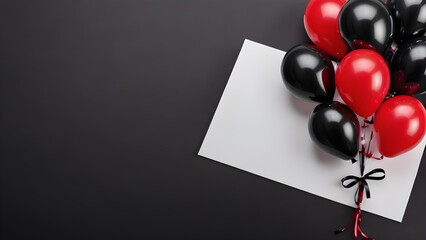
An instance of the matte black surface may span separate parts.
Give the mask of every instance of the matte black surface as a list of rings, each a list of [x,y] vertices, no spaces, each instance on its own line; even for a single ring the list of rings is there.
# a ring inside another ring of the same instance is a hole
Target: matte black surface
[[[309,43],[302,22],[306,0],[219,0],[211,1],[189,0],[67,0],[1,0],[0,5],[0,215],[0,236],[1,240],[22,239],[243,239],[352,239],[352,230],[335,237],[333,231],[344,226],[350,219],[353,209],[198,156],[198,151],[245,38],[284,50],[301,43]],[[423,159],[402,224],[364,212],[363,230],[378,240],[426,239],[426,163]],[[352,196],[354,191],[341,188]]]
[[[357,117],[350,108],[343,104],[338,102],[334,102],[330,103],[324,103],[316,106],[310,116],[308,126],[310,136],[313,141],[324,151],[339,158],[346,160],[352,160],[358,153],[358,146],[359,148],[358,140],[360,129]]]
[[[409,0],[389,0],[386,4],[391,14],[394,21],[395,30],[394,35],[395,40],[399,42],[405,42],[414,38],[424,35],[426,26],[426,11],[424,11],[426,0],[411,1]]]
[[[351,50],[363,48],[374,50],[383,56],[386,56],[391,45],[393,37],[394,28],[392,19],[385,5],[379,0],[350,0],[344,5],[339,14],[339,27],[343,39]]]
[[[281,74],[282,73],[283,80],[288,90],[297,97],[303,100],[322,102],[328,102],[333,100],[335,89],[334,75],[335,77],[334,69],[330,59],[326,52],[313,45],[299,45],[289,49],[282,62]]]

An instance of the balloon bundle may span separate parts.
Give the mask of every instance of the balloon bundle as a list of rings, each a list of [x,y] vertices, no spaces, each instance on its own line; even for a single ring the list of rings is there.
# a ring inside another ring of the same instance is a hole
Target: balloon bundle
[[[364,174],[366,159],[381,159],[400,155],[412,149],[420,143],[426,132],[426,113],[423,105],[413,96],[426,92],[426,37],[424,37],[426,26],[426,0],[389,0],[385,3],[378,0],[310,0],[304,15],[304,25],[308,35],[315,45],[297,45],[287,52],[282,63],[282,74],[286,88],[298,98],[321,103],[311,113],[308,126],[311,138],[323,151],[342,159],[360,163],[361,176],[347,176],[341,180],[344,187],[359,186],[354,201],[358,206],[348,226],[336,232],[342,232],[353,224],[355,239],[360,234],[364,237],[370,239],[360,228],[361,214],[361,205],[364,195],[369,199],[370,193],[367,181],[385,179],[385,170],[378,168]],[[374,136],[380,155],[374,156],[370,147]],[[335,71],[332,60],[338,64]],[[366,133],[371,126],[371,135]],[[335,88],[338,93],[335,97]],[[366,135],[370,136],[368,142]]]

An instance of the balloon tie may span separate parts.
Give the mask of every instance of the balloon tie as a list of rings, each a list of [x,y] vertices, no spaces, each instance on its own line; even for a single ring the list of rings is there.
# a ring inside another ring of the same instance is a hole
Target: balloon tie
[[[368,158],[372,158],[378,160],[383,160],[384,158],[384,157],[382,154],[380,157],[376,157],[372,155],[374,154],[364,152],[362,151],[359,152]]]
[[[370,191],[366,180],[381,180],[385,178],[385,171],[382,169],[374,169],[362,177],[348,176],[342,179],[342,184],[344,188],[349,188],[353,186],[358,183],[358,188],[355,194],[355,203],[358,205],[349,223],[343,229],[335,231],[335,234],[338,234],[346,230],[354,223],[354,233],[355,239],[358,239],[358,231],[365,239],[375,240],[367,236],[362,230],[360,224],[362,219],[361,210],[361,205],[363,198],[364,188],[366,192],[367,198],[370,198]],[[356,199],[357,193],[358,195],[358,199]]]
[[[341,180],[343,187],[347,188],[351,188],[357,184],[359,184],[358,187],[357,192],[360,192],[361,190],[365,189],[366,194],[367,198],[370,198],[371,194],[370,193],[369,184],[368,186],[367,180],[383,180],[385,177],[385,173],[384,169],[378,168],[369,172],[363,176],[359,177],[351,175],[343,178]],[[356,195],[358,194],[355,194],[355,203],[358,204],[359,200],[359,193],[358,196],[358,200],[356,200]]]

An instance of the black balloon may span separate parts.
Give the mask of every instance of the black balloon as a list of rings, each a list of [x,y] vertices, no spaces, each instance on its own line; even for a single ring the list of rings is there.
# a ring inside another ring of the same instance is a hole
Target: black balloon
[[[394,23],[395,28],[394,35],[395,41],[401,43],[423,35],[425,33],[426,23],[426,0],[388,0],[386,4],[392,16]]]
[[[390,92],[398,94],[409,95],[420,94],[426,92],[426,37],[419,37],[421,38],[414,39],[410,41],[398,48],[392,61],[390,70],[391,74],[391,85]]]
[[[339,28],[343,39],[351,50],[360,49],[360,48],[373,50],[384,56],[386,56],[392,43],[393,33],[393,21],[385,5],[379,0],[349,0],[343,7],[339,15]]]
[[[289,50],[285,56],[282,63],[281,71],[284,82],[289,91],[297,97],[307,100],[322,102],[332,101],[335,92],[334,73],[334,69],[330,59],[327,54],[315,46],[309,45],[299,45]]]
[[[324,103],[317,106],[310,115],[309,124],[309,132],[312,140],[324,151],[339,158],[347,160],[353,159],[357,155],[358,150],[359,123],[355,114],[350,108],[343,104],[338,102],[334,102],[330,103]]]

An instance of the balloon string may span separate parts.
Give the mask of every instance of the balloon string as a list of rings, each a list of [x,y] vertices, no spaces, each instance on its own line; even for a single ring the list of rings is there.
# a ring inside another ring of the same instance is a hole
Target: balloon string
[[[361,141],[362,139],[361,147],[361,151],[359,151],[360,155],[360,159],[361,159],[360,163],[360,167],[361,175],[362,177],[364,175],[365,165],[365,157],[369,158],[367,155],[363,154],[365,151],[369,152],[372,138],[372,134],[370,137],[369,144],[368,142],[367,151],[366,148],[365,144],[366,138],[366,128],[370,126],[369,125],[373,123],[373,119],[372,117],[371,122],[368,118],[364,118],[363,124],[362,127],[362,134]]]
[[[363,198],[364,187],[364,183],[360,180],[359,185],[357,207],[350,221],[345,227],[340,230],[335,231],[335,234],[338,234],[346,230],[354,223],[354,235],[355,239],[358,239],[358,231],[364,238],[368,239],[373,240],[375,239],[369,237],[363,232],[361,228],[360,223],[362,219],[361,210],[361,205]]]
[[[373,138],[374,134],[374,131],[371,132],[367,147],[365,142],[366,138],[366,128],[371,124],[373,124],[374,117],[370,120],[365,117],[362,127],[362,138],[361,151],[359,151],[361,160],[360,163],[361,176],[364,177],[358,178],[355,177],[358,182],[359,186],[357,190],[358,195],[358,199],[355,200],[357,207],[349,223],[342,229],[334,232],[337,234],[342,232],[346,230],[354,223],[354,235],[355,239],[358,239],[358,232],[363,238],[371,240],[375,239],[367,236],[362,230],[360,224],[362,220],[361,210],[361,206],[364,194],[364,189],[368,190],[368,186],[369,185],[365,186],[366,182],[362,179],[370,177],[368,176],[364,176],[365,165],[365,158],[371,158],[379,160],[383,159],[383,155],[380,157],[376,157],[370,152]],[[341,180],[343,185],[344,183],[344,187],[349,187],[354,186],[350,184],[345,186],[344,181],[352,178],[354,176],[349,176]],[[384,174],[384,170],[380,169],[376,169],[366,175],[374,174],[376,172],[382,172]],[[373,177],[372,179],[380,180],[384,178],[384,175],[381,177]],[[369,192],[366,193],[369,195]]]
[[[378,160],[383,160],[384,158],[384,157],[382,154],[380,157],[376,157],[372,155],[374,154],[364,152],[362,151],[359,152],[368,158],[372,158]]]
[[[364,142],[362,145],[362,150],[358,153],[360,153],[364,156],[368,158],[372,158],[377,160],[381,160],[385,157],[382,155],[380,157],[376,157],[370,152],[371,144],[373,139],[374,131],[371,131],[370,139],[369,140],[366,151],[364,151]],[[361,127],[366,128],[369,126],[367,125],[373,124],[374,117],[370,120],[367,119],[369,118],[364,118],[364,125]],[[365,140],[365,131],[364,129],[362,139]]]

